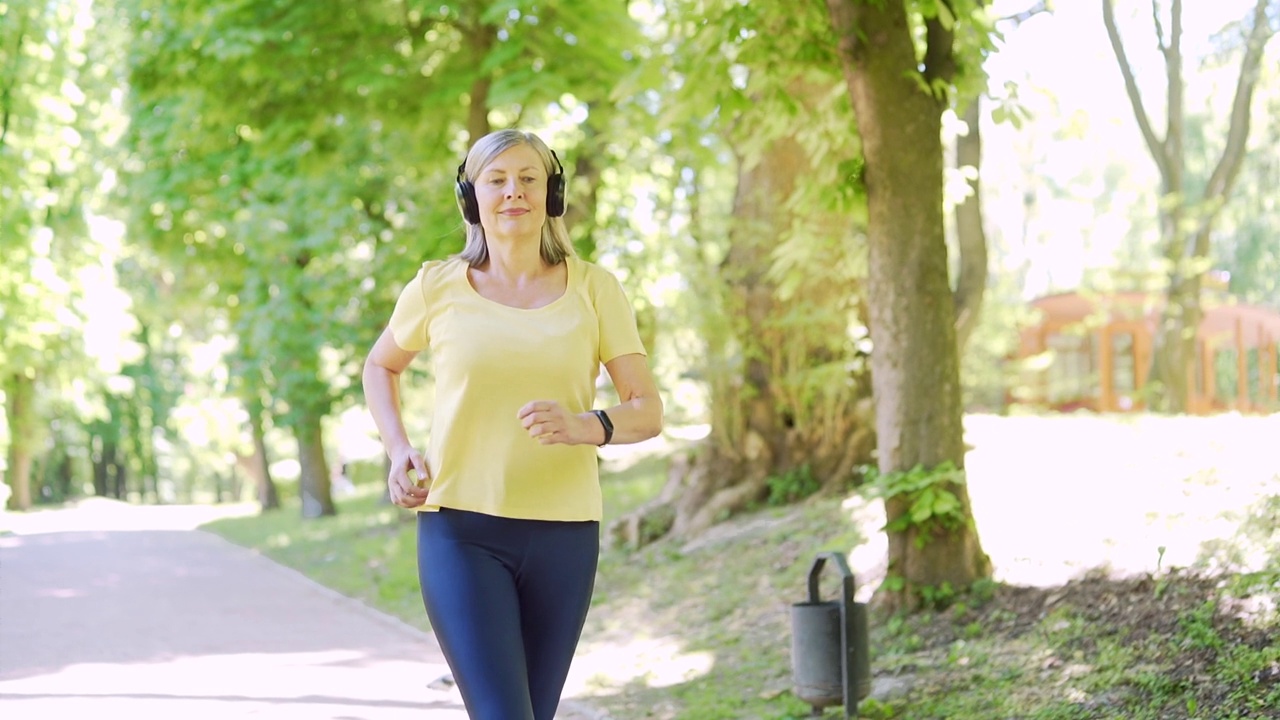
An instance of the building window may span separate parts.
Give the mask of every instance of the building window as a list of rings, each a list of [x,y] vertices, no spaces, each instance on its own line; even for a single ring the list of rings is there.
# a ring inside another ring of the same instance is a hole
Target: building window
[[[1046,339],[1046,343],[1052,354],[1052,360],[1048,368],[1046,400],[1053,405],[1069,404],[1088,399],[1094,395],[1093,390],[1092,344],[1087,336],[1076,334],[1052,334]]]

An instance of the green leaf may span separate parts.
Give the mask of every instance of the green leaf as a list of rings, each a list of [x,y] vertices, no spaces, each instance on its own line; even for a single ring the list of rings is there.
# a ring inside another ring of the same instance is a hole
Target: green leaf
[[[922,525],[935,515],[934,507],[935,495],[933,488],[929,488],[922,491],[912,504],[909,512],[912,524],[918,525]]]

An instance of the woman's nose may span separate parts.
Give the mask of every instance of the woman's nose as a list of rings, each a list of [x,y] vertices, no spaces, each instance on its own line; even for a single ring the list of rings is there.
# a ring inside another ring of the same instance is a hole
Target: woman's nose
[[[512,198],[520,195],[520,187],[518,181],[514,180],[511,180],[506,184],[505,191],[506,196]]]

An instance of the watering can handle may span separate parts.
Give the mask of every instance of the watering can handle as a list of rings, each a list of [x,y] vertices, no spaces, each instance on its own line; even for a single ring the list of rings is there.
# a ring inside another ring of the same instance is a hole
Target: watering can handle
[[[842,581],[842,587],[847,586],[851,598],[853,587],[853,575],[843,554],[829,551],[818,554],[811,567],[808,578],[809,602],[814,603],[819,602],[819,580],[826,560],[831,560],[833,564],[841,575]]]

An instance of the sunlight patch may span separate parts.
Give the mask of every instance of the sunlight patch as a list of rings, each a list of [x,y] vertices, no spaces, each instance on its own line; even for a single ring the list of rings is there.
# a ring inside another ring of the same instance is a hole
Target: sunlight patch
[[[714,653],[701,651],[685,652],[681,643],[670,637],[637,640],[623,644],[600,644],[579,652],[572,668],[566,690],[568,695],[592,695],[620,689],[629,683],[638,682],[654,688],[677,685],[707,675],[715,664]]]

